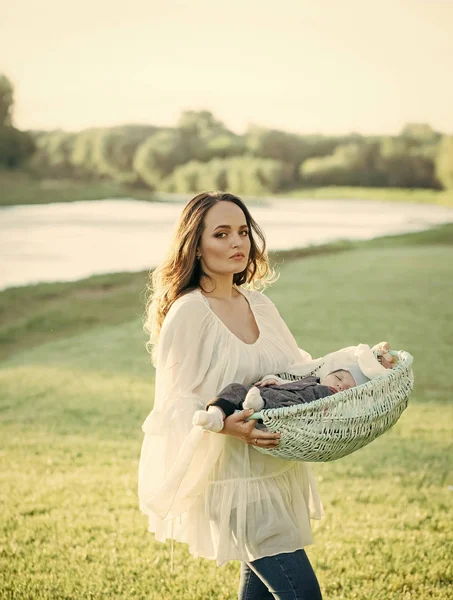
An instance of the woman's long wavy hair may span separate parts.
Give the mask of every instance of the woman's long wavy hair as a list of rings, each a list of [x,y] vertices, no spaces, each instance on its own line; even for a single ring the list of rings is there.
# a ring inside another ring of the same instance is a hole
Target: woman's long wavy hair
[[[164,319],[172,304],[185,293],[201,286],[201,276],[208,276],[202,271],[201,262],[195,258],[203,230],[205,214],[218,202],[231,202],[239,206],[244,213],[249,230],[250,244],[250,252],[247,266],[242,272],[234,274],[233,283],[237,285],[245,284],[255,289],[261,289],[275,280],[275,274],[269,263],[264,234],[240,198],[230,193],[218,191],[216,192],[202,192],[189,201],[185,207],[178,222],[170,249],[165,261],[150,274],[147,289],[147,297],[144,328],[150,335],[150,340],[147,345],[148,349],[157,344]],[[155,356],[153,351],[153,361]]]

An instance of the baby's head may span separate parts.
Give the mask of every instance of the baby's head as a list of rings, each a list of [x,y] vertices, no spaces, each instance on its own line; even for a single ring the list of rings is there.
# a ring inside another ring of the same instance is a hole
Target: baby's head
[[[347,367],[343,365],[327,374],[327,375],[320,379],[320,384],[330,387],[333,393],[335,393],[346,390],[366,382],[369,380],[362,372],[357,364],[348,363]]]
[[[330,373],[320,380],[321,384],[330,388],[333,393],[336,393],[345,390],[349,389],[356,386],[356,381],[348,370],[340,369]]]
[[[359,346],[346,348],[329,354],[326,359],[320,370],[320,383],[331,388],[332,392],[335,393],[366,383],[373,379],[386,373],[388,368],[379,363],[371,348],[368,345],[362,344],[357,345]],[[388,350],[388,344],[384,344],[387,346],[386,350]]]

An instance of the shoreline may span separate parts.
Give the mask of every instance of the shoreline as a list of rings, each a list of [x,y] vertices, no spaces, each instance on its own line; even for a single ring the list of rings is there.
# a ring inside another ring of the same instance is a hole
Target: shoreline
[[[24,205],[35,205],[65,202],[108,200],[140,200],[148,202],[185,202],[195,194],[192,193],[172,194],[138,188],[127,188],[114,181],[84,181],[58,178],[36,179],[26,172],[18,172],[0,171],[0,207],[8,207]],[[323,186],[325,187],[302,188],[280,192],[273,195],[267,194],[260,196],[242,196],[246,201],[253,204],[273,200],[309,199],[318,201],[327,200],[371,200],[387,202],[417,203],[453,207],[453,190],[441,191],[430,189],[353,187],[345,186]]]
[[[268,254],[272,265],[278,268],[281,264],[304,258],[308,258],[321,255],[332,254],[359,249],[388,247],[396,244],[400,245],[424,243],[439,243],[448,245],[453,243],[453,220],[452,222],[434,226],[418,231],[386,235],[364,240],[342,239],[325,243],[292,248],[283,250],[269,250]],[[136,276],[151,273],[155,266],[147,269],[120,271],[109,271],[101,273],[94,273],[86,277],[64,280],[51,280],[12,286],[0,287],[0,294],[12,290],[21,290],[50,285],[72,285],[91,281],[97,278],[101,280],[118,276]],[[431,240],[425,242],[421,240]]]
[[[49,341],[76,335],[95,328],[115,326],[135,319],[142,323],[146,305],[149,268],[143,271],[108,273],[68,282],[46,282],[6,288],[0,291],[0,362],[22,349],[37,346]],[[281,273],[307,259],[322,260],[324,255],[331,255],[334,261],[336,254],[345,253],[345,262],[349,261],[350,253],[369,253],[371,261],[388,260],[392,253],[403,252],[436,246],[440,252],[447,252],[453,245],[453,222],[415,233],[385,236],[363,241],[343,241],[278,252],[270,253],[271,264]]]

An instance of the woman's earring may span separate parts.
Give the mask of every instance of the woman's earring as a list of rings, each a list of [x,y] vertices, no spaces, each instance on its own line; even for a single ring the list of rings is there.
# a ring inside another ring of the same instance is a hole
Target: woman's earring
[[[198,253],[196,255],[197,260],[200,260],[201,259],[201,255],[202,254]]]

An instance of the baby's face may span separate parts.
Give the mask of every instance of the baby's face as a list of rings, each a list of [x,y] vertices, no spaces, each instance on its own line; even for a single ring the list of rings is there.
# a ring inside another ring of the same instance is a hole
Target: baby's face
[[[349,389],[356,386],[356,382],[352,376],[348,371],[344,370],[338,370],[327,375],[327,376],[320,380],[320,384],[330,387],[333,393],[336,393],[345,390]]]

